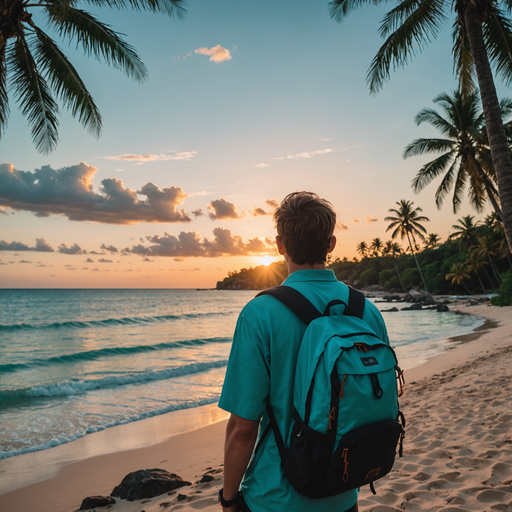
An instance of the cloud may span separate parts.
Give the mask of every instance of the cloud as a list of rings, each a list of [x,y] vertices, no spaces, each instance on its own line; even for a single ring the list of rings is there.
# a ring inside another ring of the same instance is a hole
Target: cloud
[[[172,186],[161,189],[151,182],[147,182],[138,192],[124,186],[123,181],[116,178],[107,178],[101,181],[100,194],[94,192],[92,178],[98,169],[82,162],[77,165],[56,170],[46,165],[32,172],[18,171],[9,163],[0,164],[0,204],[16,210],[33,211],[37,216],[45,217],[51,214],[64,214],[69,220],[80,221],[90,221],[111,224],[135,224],[141,222],[190,222],[191,218],[178,206],[182,204],[187,195],[181,188]],[[146,200],[139,200],[138,195],[146,196]]]
[[[213,220],[219,220],[238,219],[242,216],[238,214],[237,207],[233,204],[224,199],[220,199],[218,200],[214,200],[208,205],[208,209],[212,211],[209,213],[209,217]]]
[[[358,223],[362,222],[358,219],[354,219],[354,221],[352,222]]]
[[[253,211],[253,215],[256,216],[260,216],[269,215],[273,214],[271,212],[267,212],[261,208],[257,207],[255,207]]]
[[[367,215],[366,222],[378,222],[378,219],[377,218],[373,218],[369,216],[368,217]]]
[[[274,210],[278,207],[278,204],[276,200],[271,199],[267,199],[265,202],[266,205],[270,207],[272,211],[266,211],[263,209],[259,207],[255,207],[252,213],[255,216],[268,215],[272,215]]]
[[[232,59],[229,50],[219,45],[216,46],[209,49],[206,47],[201,47],[195,50],[195,53],[210,56],[210,61],[217,62],[221,62]]]
[[[86,250],[81,249],[81,247],[77,244],[76,243],[69,247],[68,247],[66,243],[62,243],[58,248],[58,252],[61,253],[71,255],[83,254],[87,254]]]
[[[128,161],[135,162],[139,165],[149,162],[161,161],[180,160],[184,160],[188,161],[192,159],[196,154],[197,156],[197,151],[181,152],[170,150],[171,154],[158,154],[160,155],[152,154],[139,155],[135,154],[123,154],[119,155],[102,157],[104,159],[114,160],[119,161]]]
[[[322,149],[324,150],[320,150],[295,154],[286,156],[287,159],[293,159],[310,158],[317,155],[326,154],[334,152],[336,150],[330,149]],[[277,159],[284,159],[284,157],[277,157],[273,159],[279,160]]]
[[[54,249],[42,238],[37,238],[35,247],[30,247],[27,245],[20,242],[8,242],[4,240],[0,240],[0,251],[25,251],[48,252],[54,252]]]
[[[264,168],[270,166],[271,166],[271,164],[265,163],[258,163],[260,164],[255,164],[255,167],[260,168]]]
[[[276,249],[273,241],[269,236],[263,239],[254,238],[244,242],[240,236],[233,235],[230,230],[218,227],[213,230],[214,240],[203,239],[197,232],[181,232],[177,237],[166,232],[162,237],[155,235],[146,238],[152,244],[148,247],[140,244],[124,250],[129,253],[145,256],[181,258],[190,257],[210,257],[276,254]]]
[[[101,244],[100,248],[103,250],[107,251],[111,253],[118,253],[118,249],[115,247],[111,245],[107,246],[105,244]]]
[[[341,230],[347,230],[350,228],[347,225],[340,222],[337,222],[336,225],[336,229]]]
[[[192,213],[196,218],[204,215],[204,214],[201,208],[199,208],[193,211],[192,212]]]
[[[31,261],[21,260],[17,263],[30,264],[33,262]]]
[[[103,263],[113,263],[113,261],[108,259],[102,258],[98,260],[98,262]]]

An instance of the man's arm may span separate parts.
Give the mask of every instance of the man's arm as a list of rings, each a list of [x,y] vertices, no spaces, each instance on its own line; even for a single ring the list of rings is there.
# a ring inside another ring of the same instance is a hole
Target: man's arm
[[[234,414],[231,414],[227,424],[225,441],[224,458],[224,472],[223,495],[224,499],[229,500],[233,499],[238,493],[240,483],[246,470],[256,442],[259,425],[259,420],[248,420]],[[223,508],[223,512],[234,512],[239,510],[239,504],[229,508]]]

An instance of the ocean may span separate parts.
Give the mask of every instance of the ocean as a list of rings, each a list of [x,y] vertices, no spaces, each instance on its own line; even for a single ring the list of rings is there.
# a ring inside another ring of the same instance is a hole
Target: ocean
[[[80,290],[62,289],[7,290],[0,290],[0,459],[54,447],[107,428],[174,411],[215,403],[219,399],[236,320],[241,309],[257,292],[251,291],[180,290]],[[484,323],[484,318],[431,311],[410,311],[384,314],[392,346],[396,349],[402,368],[409,369],[446,350],[447,338],[469,333]],[[388,304],[376,304],[382,309],[390,308]]]

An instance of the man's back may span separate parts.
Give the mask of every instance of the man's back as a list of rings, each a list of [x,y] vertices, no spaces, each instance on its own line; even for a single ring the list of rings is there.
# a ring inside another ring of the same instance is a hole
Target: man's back
[[[293,403],[293,386],[297,356],[306,326],[295,314],[273,297],[263,296],[253,300],[244,308],[238,320],[227,372],[219,407],[248,420],[262,420],[261,433],[269,420],[265,410],[268,399],[273,409],[281,433],[288,432],[292,421]],[[284,477],[274,437],[272,432],[265,440],[251,462],[242,483],[242,492],[251,512],[258,512],[279,510],[299,512],[336,511],[345,512],[357,501],[357,491],[352,491],[333,497],[317,500],[311,500],[297,493]],[[295,288],[309,299],[322,312],[329,301],[336,299],[348,301],[348,287],[337,281],[332,270],[310,270],[300,270],[292,273],[284,284]],[[375,306],[367,301],[363,320],[387,343],[387,332],[381,316]]]

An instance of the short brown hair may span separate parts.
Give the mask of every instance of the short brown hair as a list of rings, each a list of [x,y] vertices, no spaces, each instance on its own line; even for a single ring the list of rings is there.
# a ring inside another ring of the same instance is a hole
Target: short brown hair
[[[336,216],[331,203],[314,193],[302,191],[292,193],[286,196],[276,210],[273,217],[279,235],[291,260],[298,265],[325,263],[331,243],[336,223]]]

